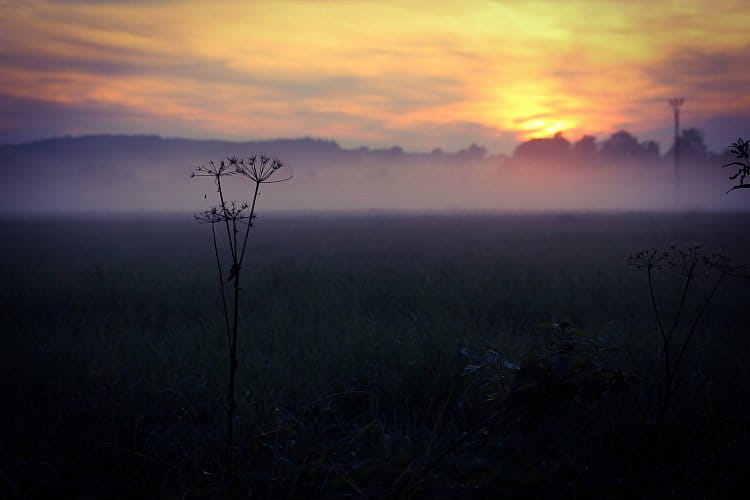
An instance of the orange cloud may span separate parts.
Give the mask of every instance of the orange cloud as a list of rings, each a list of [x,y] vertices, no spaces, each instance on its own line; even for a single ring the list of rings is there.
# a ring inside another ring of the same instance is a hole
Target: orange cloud
[[[636,133],[652,133],[669,126],[665,98],[682,94],[689,100],[685,111],[701,121],[728,114],[750,115],[748,47],[747,29],[750,13],[742,1],[642,2],[589,1],[541,2],[490,1],[324,2],[306,0],[228,1],[57,2],[34,0],[22,3],[0,3],[0,92],[5,99],[34,99],[58,105],[102,107],[151,118],[160,127],[143,132],[186,133],[229,138],[308,135],[327,136],[348,142],[399,143],[421,150],[441,140],[429,135],[440,130],[448,142],[452,124],[464,134],[469,124],[519,140],[562,132],[572,136],[588,133],[603,134],[625,126]],[[119,132],[121,122],[112,115],[107,132]]]

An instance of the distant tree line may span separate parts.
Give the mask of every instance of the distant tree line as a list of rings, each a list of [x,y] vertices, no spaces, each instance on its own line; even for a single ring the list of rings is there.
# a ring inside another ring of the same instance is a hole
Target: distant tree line
[[[538,163],[542,162],[590,164],[595,165],[626,163],[631,164],[636,163],[649,165],[672,159],[674,145],[662,154],[658,143],[650,140],[642,141],[628,131],[620,130],[602,142],[598,142],[594,136],[585,135],[576,142],[571,142],[559,132],[550,138],[537,138],[526,141],[517,146],[509,161],[518,163],[532,161]],[[685,164],[695,164],[713,161],[726,157],[728,153],[715,154],[707,149],[703,132],[695,128],[683,129],[680,138],[680,157]]]

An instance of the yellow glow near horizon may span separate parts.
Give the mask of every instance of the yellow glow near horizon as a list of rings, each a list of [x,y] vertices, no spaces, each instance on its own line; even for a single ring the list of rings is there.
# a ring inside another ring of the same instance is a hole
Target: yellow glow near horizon
[[[676,94],[688,97],[691,116],[701,118],[731,114],[750,114],[750,70],[746,63],[750,11],[741,0],[711,1],[543,1],[479,0],[475,2],[418,0],[385,2],[361,0],[196,1],[89,2],[33,0],[22,3],[0,1],[0,86],[0,97],[103,111],[110,117],[88,122],[81,117],[82,129],[105,132],[135,129],[172,135],[207,135],[233,138],[314,135],[354,142],[397,143],[424,149],[464,134],[467,140],[520,140],[563,132],[570,137],[586,133],[603,134],[625,126],[637,133],[664,128],[668,111],[656,104]]]
[[[522,123],[518,127],[520,130],[525,132],[522,136],[523,141],[534,138],[548,137],[553,136],[559,132],[564,133],[575,129],[575,124],[571,122],[563,120],[543,119],[533,119]]]

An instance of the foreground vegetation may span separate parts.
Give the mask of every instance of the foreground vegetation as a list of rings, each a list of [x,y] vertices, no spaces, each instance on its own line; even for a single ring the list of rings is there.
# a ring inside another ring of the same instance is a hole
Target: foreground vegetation
[[[0,415],[0,493],[8,497],[73,496],[203,498],[252,495],[256,497],[545,497],[550,498],[729,497],[745,486],[750,442],[748,282],[727,281],[717,292],[692,341],[663,426],[653,422],[658,337],[644,276],[626,267],[626,256],[642,248],[694,241],[736,257],[749,256],[748,214],[606,215],[267,217],[257,227],[258,237],[248,249],[254,266],[245,270],[237,393],[236,447],[226,449],[226,340],[206,233],[184,216],[95,219],[35,218],[2,220],[1,314],[4,346],[0,368],[3,411]],[[679,302],[680,282],[659,274],[655,281],[667,314]],[[697,279],[695,290],[704,292],[710,285]]]

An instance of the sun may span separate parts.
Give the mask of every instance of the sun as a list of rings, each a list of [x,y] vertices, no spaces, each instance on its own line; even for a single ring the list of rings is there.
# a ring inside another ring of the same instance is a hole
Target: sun
[[[533,118],[520,123],[517,127],[520,131],[520,139],[523,140],[553,136],[559,132],[564,132],[572,130],[576,128],[576,124],[571,120],[561,119]]]

